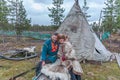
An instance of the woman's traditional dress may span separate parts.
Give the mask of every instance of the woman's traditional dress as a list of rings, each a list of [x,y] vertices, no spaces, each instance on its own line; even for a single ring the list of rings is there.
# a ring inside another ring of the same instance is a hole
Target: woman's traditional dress
[[[64,65],[67,69],[69,69],[73,68],[73,72],[78,75],[80,75],[84,72],[83,71],[79,62],[76,57],[75,52],[75,51],[72,46],[70,42],[67,41],[65,42],[62,44],[61,43],[58,53],[59,58],[60,57],[65,56],[66,58],[66,60],[61,62],[63,66]]]

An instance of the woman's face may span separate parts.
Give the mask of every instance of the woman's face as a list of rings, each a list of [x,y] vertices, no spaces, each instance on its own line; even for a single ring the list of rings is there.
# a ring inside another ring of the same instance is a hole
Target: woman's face
[[[64,43],[66,41],[64,39],[60,39],[59,41],[60,43]]]

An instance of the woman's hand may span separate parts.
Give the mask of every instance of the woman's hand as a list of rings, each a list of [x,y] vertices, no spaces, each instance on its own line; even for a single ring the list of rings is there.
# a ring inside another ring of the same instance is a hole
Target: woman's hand
[[[64,61],[68,58],[64,55],[62,55],[62,59],[61,57],[62,61]]]

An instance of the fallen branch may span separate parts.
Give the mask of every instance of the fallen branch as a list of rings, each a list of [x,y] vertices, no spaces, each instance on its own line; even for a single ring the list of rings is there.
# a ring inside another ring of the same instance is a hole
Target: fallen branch
[[[21,73],[9,79],[10,80],[17,80],[15,79],[26,74],[31,71],[35,69],[37,67],[35,67],[31,68],[31,69]]]
[[[0,66],[0,67],[4,67],[2,66]]]

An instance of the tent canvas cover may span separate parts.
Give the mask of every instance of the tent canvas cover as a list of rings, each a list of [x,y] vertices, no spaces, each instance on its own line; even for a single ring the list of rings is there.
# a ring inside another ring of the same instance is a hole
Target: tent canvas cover
[[[73,6],[70,11],[57,31],[58,33],[62,33],[68,35],[69,37],[70,42],[72,43],[73,47],[76,51],[76,55],[78,59],[83,59],[83,58],[88,60],[103,61],[107,61],[109,60],[111,55],[112,55],[111,52],[108,51],[101,42],[96,35],[92,29],[89,25],[84,14],[83,13],[79,5],[79,4],[78,0],[75,0],[75,2]]]

